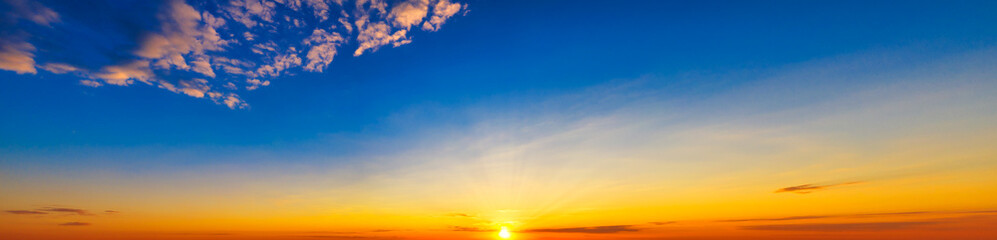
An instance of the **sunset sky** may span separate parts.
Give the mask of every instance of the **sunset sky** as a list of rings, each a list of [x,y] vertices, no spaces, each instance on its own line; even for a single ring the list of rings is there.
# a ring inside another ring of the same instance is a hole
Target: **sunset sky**
[[[0,239],[27,240],[83,239],[88,240],[502,239],[533,240],[604,239],[777,240],[860,239],[997,239],[997,24],[997,1],[650,1],[382,0],[0,0]]]

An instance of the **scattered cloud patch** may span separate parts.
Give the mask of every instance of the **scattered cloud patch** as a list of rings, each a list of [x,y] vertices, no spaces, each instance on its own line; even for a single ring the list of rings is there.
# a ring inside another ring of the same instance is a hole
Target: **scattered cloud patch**
[[[62,63],[49,63],[45,65],[40,67],[41,69],[57,74],[63,74],[68,73],[77,72],[81,71],[81,69],[77,67],[70,65]]]
[[[12,39],[0,39],[0,69],[11,71],[13,71],[19,74],[34,74],[38,72],[35,67],[34,52],[37,49],[31,44],[22,40]]]
[[[51,24],[60,20],[60,15],[51,9],[37,2],[29,0],[3,0],[0,6],[5,5],[10,8],[6,17],[12,19],[9,21],[15,21],[19,19],[25,19],[40,25],[46,26],[50,26]]]
[[[448,19],[453,16],[466,6],[459,3],[452,3],[447,0],[441,0],[433,5],[433,13],[431,17],[426,21],[422,24],[422,29],[428,31],[435,31],[439,30],[443,23]]]
[[[148,85],[180,94],[205,99],[230,108],[246,108],[250,105],[240,97],[241,92],[256,90],[283,76],[307,72],[324,72],[329,68],[338,53],[352,50],[355,56],[373,52],[384,46],[396,47],[411,43],[411,31],[437,31],[444,22],[466,6],[449,0],[403,0],[395,1],[373,0],[344,1],[304,0],[237,0],[210,2],[190,2],[183,0],[145,1],[134,4],[150,6],[147,14],[129,14],[107,11],[117,23],[109,23],[104,19],[79,19],[78,14],[60,14],[52,9],[72,9],[46,6],[36,0],[0,0],[0,12],[5,16],[0,23],[0,69],[22,74],[37,74],[39,68],[53,74],[72,74],[80,85],[90,87]],[[66,29],[82,27],[109,31],[95,36],[76,35]],[[68,39],[87,38],[63,44],[32,36],[59,37]],[[41,28],[17,28],[18,21],[45,26]],[[103,25],[128,25],[128,29],[109,28]],[[65,2],[44,2],[56,6]],[[111,42],[107,45],[89,44]],[[108,61],[90,61],[101,58]]]

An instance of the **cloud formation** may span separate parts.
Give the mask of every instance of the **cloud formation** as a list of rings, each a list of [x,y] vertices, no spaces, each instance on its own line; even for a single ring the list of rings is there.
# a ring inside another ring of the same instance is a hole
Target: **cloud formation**
[[[761,218],[733,219],[719,220],[716,222],[758,222],[781,221],[811,220],[814,219],[841,218],[867,218],[901,216],[932,216],[955,215],[984,215],[997,213],[997,211],[981,210],[976,211],[920,211],[898,212],[859,213],[853,214],[820,215],[793,216],[772,218]]]
[[[60,15],[51,9],[37,2],[26,0],[5,0],[0,4],[4,4],[10,9],[6,16],[7,21],[15,21],[18,19],[25,19],[40,25],[47,26],[54,22],[58,22],[60,18]]]
[[[631,232],[635,232],[640,230],[633,227],[636,225],[613,225],[611,226],[605,226],[583,227],[561,228],[530,229],[522,231],[525,232],[538,232],[561,233],[592,233],[599,234],[610,233]]]
[[[81,209],[72,208],[52,207],[47,207],[49,208],[45,208],[37,209],[40,211],[51,212],[72,213],[80,215],[94,215],[88,211]]]
[[[34,56],[33,52],[37,49],[31,44],[26,42],[13,39],[0,39],[0,69],[13,71],[19,74],[33,74],[37,73],[35,66]]]
[[[68,222],[59,224],[61,226],[89,226],[92,224],[85,222]]]
[[[482,228],[476,227],[454,226],[453,226],[448,227],[451,231],[468,232],[489,232],[496,231],[493,229]]]
[[[834,216],[789,216],[791,217],[769,218],[763,218],[741,219],[721,220],[718,222],[745,222],[766,221],[786,221],[799,220],[816,219],[832,217]]]
[[[9,210],[5,212],[7,212],[12,214],[25,215],[34,215],[47,214],[46,212],[29,210]]]
[[[768,225],[745,226],[741,229],[754,230],[785,231],[806,231],[829,232],[852,231],[879,231],[905,229],[932,224],[936,224],[939,222],[927,221],[912,221],[910,222],[882,222],[860,223],[824,223],[802,224]]]
[[[147,85],[196,98],[206,99],[233,109],[249,107],[240,94],[266,86],[283,75],[301,72],[325,72],[342,48],[352,48],[354,57],[376,51],[385,45],[396,47],[412,42],[410,35],[414,30],[437,31],[445,21],[466,6],[446,0],[407,0],[399,1],[367,0],[350,1],[332,0],[241,0],[189,3],[183,0],[136,3],[152,5],[150,14],[122,14],[111,17],[122,22],[109,23],[129,26],[118,29],[95,24],[94,19],[84,19],[78,14],[62,14],[52,9],[69,10],[46,6],[33,0],[4,0],[0,40],[0,69],[22,74],[37,74],[39,69],[54,74],[71,74],[79,77],[78,84],[90,87]],[[80,26],[97,29],[111,29],[99,36],[76,36],[68,29]],[[58,36],[70,39],[91,37],[71,43],[54,43],[49,39],[38,39],[33,36]],[[95,45],[79,45],[91,42],[113,42],[111,46]],[[42,26],[38,28],[22,28],[17,25],[27,23]],[[66,3],[53,2],[55,6]],[[36,40],[47,44],[35,44]],[[104,39],[117,36],[122,38]]]
[[[39,215],[53,213],[67,213],[79,215],[84,216],[91,216],[96,215],[86,210],[74,208],[56,207],[46,207],[33,210],[6,210],[7,213],[22,215]],[[107,210],[103,213],[115,214],[120,212],[112,210]]]
[[[774,193],[790,192],[802,194],[805,194],[820,190],[824,190],[828,188],[846,185],[858,184],[863,182],[848,182],[846,183],[833,184],[825,185],[807,184],[788,187],[777,189]]]

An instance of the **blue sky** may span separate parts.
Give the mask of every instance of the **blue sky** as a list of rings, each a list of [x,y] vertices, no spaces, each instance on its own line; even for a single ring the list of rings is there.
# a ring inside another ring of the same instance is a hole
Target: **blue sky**
[[[89,78],[76,74],[57,74],[39,69],[35,74],[0,70],[0,137],[0,148],[9,156],[41,156],[58,152],[76,153],[90,149],[96,157],[113,151],[99,149],[146,149],[137,151],[162,152],[166,151],[217,152],[210,149],[261,149],[284,152],[303,149],[332,156],[413,146],[411,142],[434,129],[460,129],[474,124],[463,109],[491,109],[498,115],[529,107],[536,101],[637,79],[649,87],[679,86],[673,98],[693,102],[749,83],[771,72],[795,64],[873,51],[922,52],[915,61],[991,47],[997,36],[995,5],[992,1],[926,2],[807,1],[743,2],[690,1],[686,2],[654,1],[607,2],[569,1],[454,1],[464,6],[435,31],[420,30],[417,25],[407,36],[413,42],[395,47],[388,45],[353,57],[358,41],[354,39],[339,45],[339,52],[321,73],[295,68],[267,80],[271,84],[248,92],[244,78],[220,75],[209,82],[217,89],[227,81],[241,83],[236,93],[247,106],[232,108],[206,97],[197,98],[144,84],[87,86],[79,82]],[[162,23],[154,17],[167,4],[151,1],[95,2],[92,8],[68,1],[40,1],[60,15],[59,21],[44,26],[25,19],[6,19],[2,29],[8,37],[25,31],[36,48],[36,64],[62,60],[95,69],[108,65],[140,45],[143,34],[158,32]],[[301,16],[311,26],[335,25],[334,21],[320,22],[311,17],[306,6],[300,13],[277,7],[277,15]],[[213,12],[222,18],[224,3],[189,2],[198,11]],[[244,26],[230,18],[218,31],[239,33]],[[271,41],[282,42],[287,35],[261,34],[255,42]],[[231,47],[230,57],[249,56],[248,48]],[[223,161],[199,156],[194,162]],[[65,156],[47,161],[74,161]],[[374,143],[388,144],[371,151]],[[403,2],[388,1],[390,8]]]
[[[271,239],[275,238],[492,239],[498,229],[507,228],[519,239],[835,239],[970,238],[994,235],[997,209],[997,69],[997,7],[996,1],[650,1],[374,0],[0,0],[0,235],[21,239]]]

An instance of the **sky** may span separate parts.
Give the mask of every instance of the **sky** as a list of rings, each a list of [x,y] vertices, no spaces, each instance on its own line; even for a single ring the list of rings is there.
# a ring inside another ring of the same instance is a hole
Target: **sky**
[[[997,1],[604,1],[392,0],[63,1],[0,0],[0,236],[26,240],[71,239],[500,239],[499,230],[507,229],[513,239],[990,239],[997,233],[997,156],[997,14]]]

